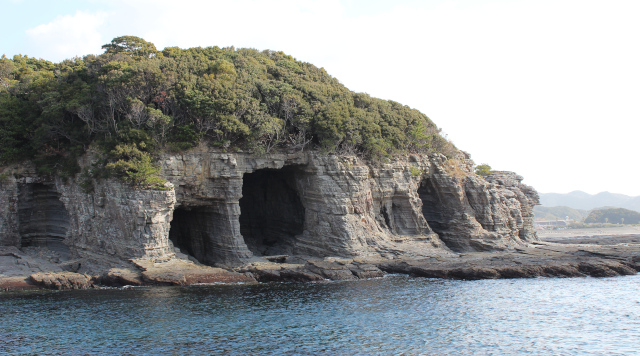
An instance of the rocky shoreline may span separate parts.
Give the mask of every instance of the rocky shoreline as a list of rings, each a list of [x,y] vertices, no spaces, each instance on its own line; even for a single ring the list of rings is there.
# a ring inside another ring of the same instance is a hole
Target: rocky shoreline
[[[318,152],[282,152],[265,155],[223,152],[204,146],[179,154],[165,154],[160,157],[161,177],[166,180],[165,190],[140,189],[114,179],[97,179],[77,174],[73,179],[39,175],[32,163],[4,168],[0,192],[0,289],[83,289],[97,287],[189,285],[207,283],[314,282],[376,278],[392,272],[428,277],[467,279],[554,276],[612,276],[638,272],[638,244],[631,240],[594,244],[587,241],[541,241],[533,228],[533,206],[539,203],[537,191],[522,183],[523,178],[512,172],[493,172],[486,177],[475,174],[473,161],[463,151],[454,159],[436,153],[424,155],[406,154],[385,162],[368,162],[356,156],[325,155]],[[89,153],[78,162],[87,171],[100,155]]]
[[[562,243],[545,241],[534,242],[525,247],[500,251],[459,253],[439,251],[430,257],[406,258],[351,258],[328,257],[324,259],[282,256],[272,256],[268,262],[261,261],[251,262],[238,267],[219,268],[202,265],[178,253],[175,258],[151,260],[131,260],[129,265],[106,268],[100,273],[91,274],[73,272],[83,263],[93,263],[92,269],[98,272],[100,263],[96,260],[53,262],[51,256],[44,256],[33,249],[25,251],[12,247],[0,247],[0,290],[31,289],[84,289],[102,287],[189,285],[208,283],[310,282],[349,280],[380,277],[391,272],[421,277],[473,280],[482,279],[550,277],[606,277],[635,274],[640,271],[640,235],[599,236],[561,237]]]

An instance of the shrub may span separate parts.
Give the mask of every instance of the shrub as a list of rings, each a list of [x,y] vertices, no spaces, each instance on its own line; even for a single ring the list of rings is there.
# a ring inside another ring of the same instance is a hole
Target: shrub
[[[492,172],[491,167],[487,164],[482,164],[475,167],[475,174],[485,177],[491,174]]]
[[[465,178],[467,176],[467,172],[463,169],[461,161],[458,159],[449,159],[444,164],[446,173],[451,176],[456,178],[461,179]]]
[[[150,189],[157,189],[161,190],[166,189],[164,185],[166,181],[158,176],[160,168],[152,162],[151,155],[147,152],[141,151],[135,143],[133,144],[127,144],[117,145],[114,150],[109,154],[113,157],[121,157],[117,161],[106,164],[105,168],[113,174],[134,186]]]
[[[86,148],[96,143],[103,149],[111,172],[138,185],[154,176],[151,152],[164,149],[180,151],[191,149],[202,141],[231,150],[242,149],[268,153],[278,149],[302,151],[309,148],[322,150],[326,153],[353,153],[374,161],[388,158],[395,153],[413,152],[418,153],[438,152],[455,159],[458,150],[423,113],[393,101],[373,98],[366,94],[351,92],[323,69],[295,59],[281,52],[215,47],[182,49],[169,47],[158,53],[154,44],[134,36],[121,36],[103,46],[105,53],[66,60],[58,63],[20,55],[0,60],[0,164],[36,159],[45,155],[39,170],[46,174],[76,175],[78,167],[49,165],[45,162],[59,162],[61,157],[80,157]],[[129,158],[114,157],[111,152],[127,149],[132,152],[133,144],[140,152]]]

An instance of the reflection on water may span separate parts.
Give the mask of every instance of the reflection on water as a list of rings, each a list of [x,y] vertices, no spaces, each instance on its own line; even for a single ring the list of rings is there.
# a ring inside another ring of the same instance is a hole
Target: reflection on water
[[[407,355],[428,354],[454,355],[573,354],[590,355],[636,353],[640,332],[640,275],[602,279],[591,278],[452,281],[393,276],[379,279],[314,284],[292,283],[145,288],[55,292],[13,292],[0,294],[0,350],[7,354],[54,354],[101,355],[105,354],[154,355],[160,354],[287,355]]]

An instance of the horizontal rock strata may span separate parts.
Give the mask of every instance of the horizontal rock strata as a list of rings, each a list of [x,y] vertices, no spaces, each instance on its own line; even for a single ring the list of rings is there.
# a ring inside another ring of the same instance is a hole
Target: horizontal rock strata
[[[379,268],[389,273],[399,273],[431,278],[462,279],[468,280],[510,278],[557,277],[606,277],[636,274],[640,269],[640,244],[628,245],[594,245],[560,244],[541,242],[537,242],[532,246],[509,251],[489,253],[484,252],[464,254],[454,258],[448,257],[432,259],[389,261],[378,264]]]
[[[537,240],[532,223],[532,207],[538,203],[537,192],[521,183],[522,178],[510,172],[499,172],[485,178],[472,174],[473,164],[465,155],[450,160],[439,154],[399,156],[387,163],[368,163],[356,157],[319,154],[315,152],[281,153],[259,156],[243,153],[226,153],[200,147],[185,153],[161,155],[161,176],[167,180],[166,190],[146,190],[132,187],[114,179],[92,180],[80,175],[67,179],[37,175],[33,166],[26,164],[4,169],[0,192],[0,245],[25,249],[48,250],[45,260],[53,262],[61,271],[102,276],[104,283],[137,283],[137,279],[112,269],[141,269],[140,265],[131,267],[131,261],[189,261],[202,265],[230,270],[254,263],[269,263],[270,256],[297,256],[308,261],[321,261],[326,257],[361,259],[425,258],[434,255],[515,248]],[[366,278],[381,275],[380,270],[365,263],[355,263],[338,268],[304,262],[303,267],[247,270],[250,279],[267,280],[269,273],[291,280]],[[139,283],[178,284],[220,279],[221,273],[216,278],[193,272],[153,277],[150,269]],[[86,169],[92,165],[92,156],[88,155],[79,162]]]

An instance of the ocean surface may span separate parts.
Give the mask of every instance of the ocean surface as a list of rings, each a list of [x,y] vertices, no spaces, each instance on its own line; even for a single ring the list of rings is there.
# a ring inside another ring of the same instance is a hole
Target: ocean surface
[[[70,291],[0,292],[0,355],[525,355],[640,355],[640,275],[609,278],[551,278],[463,281],[388,276],[383,278],[345,282],[309,283],[281,283],[250,285],[222,285]]]

